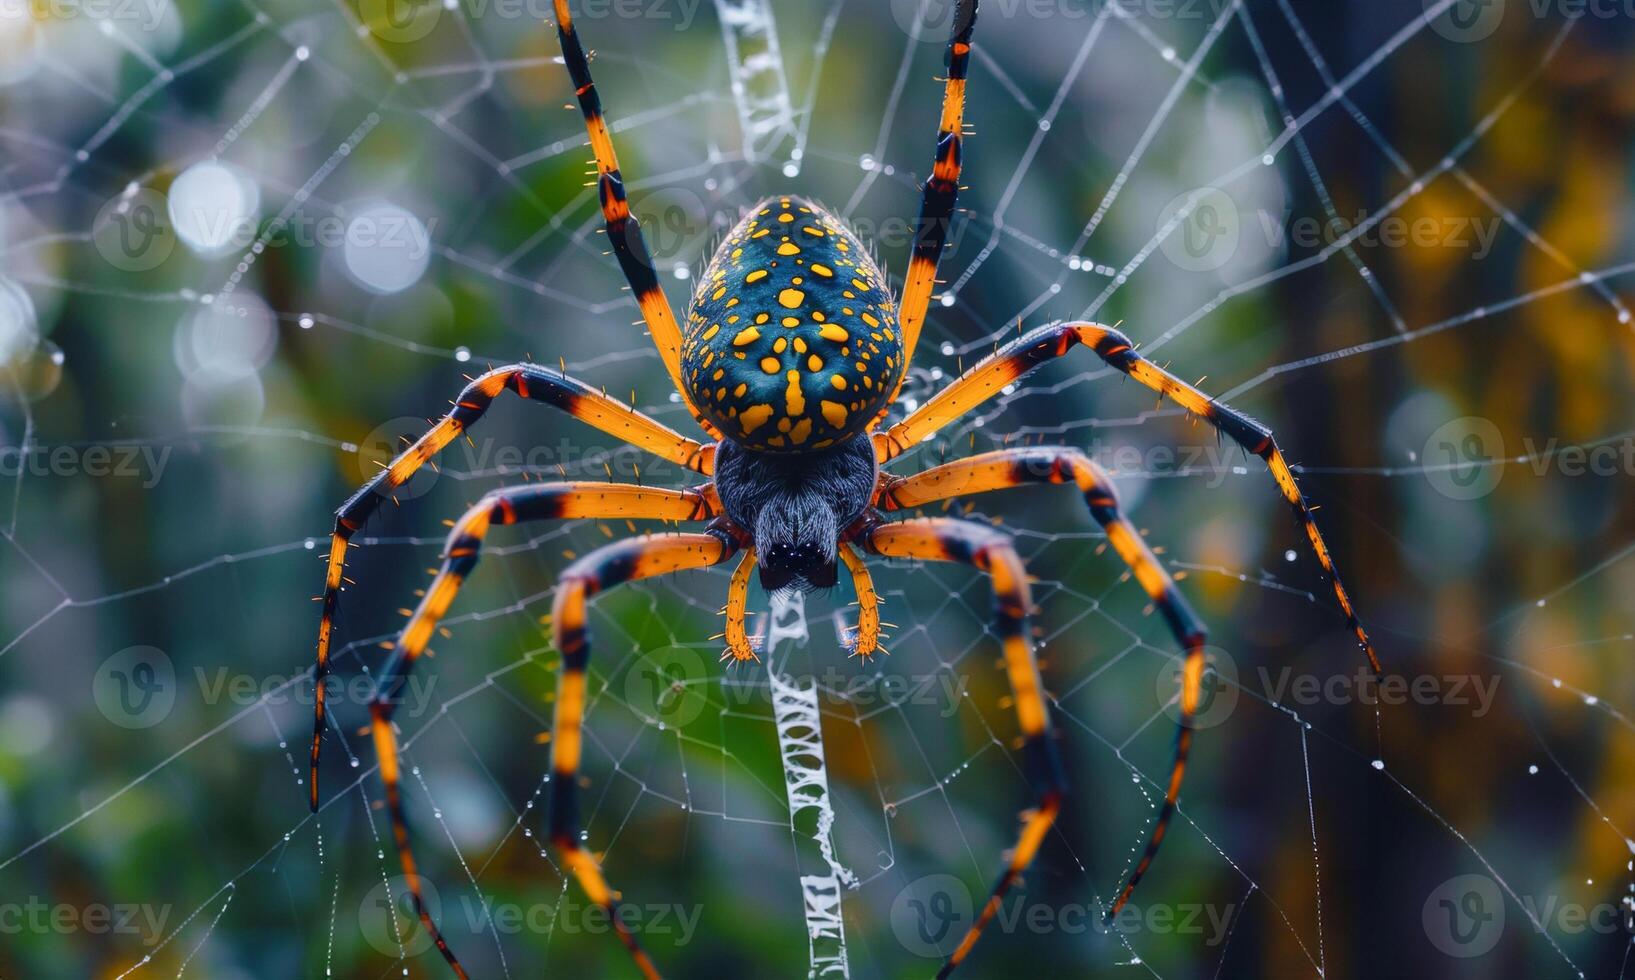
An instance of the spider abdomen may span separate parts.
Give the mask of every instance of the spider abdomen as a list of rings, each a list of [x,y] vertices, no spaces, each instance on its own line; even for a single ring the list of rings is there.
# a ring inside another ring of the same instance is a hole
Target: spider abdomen
[[[904,371],[901,337],[884,277],[863,244],[840,220],[820,206],[797,196],[766,199],[737,224],[718,248],[701,277],[683,338],[681,374],[695,407],[729,439],[756,452],[794,452],[823,449],[863,432],[892,396]]]

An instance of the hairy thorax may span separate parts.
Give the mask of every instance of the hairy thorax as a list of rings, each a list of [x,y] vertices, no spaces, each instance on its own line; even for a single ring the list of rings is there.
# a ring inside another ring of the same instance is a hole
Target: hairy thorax
[[[863,438],[849,440],[827,450],[795,454],[754,452],[727,440],[718,445],[713,478],[727,517],[754,537],[763,586],[770,591],[789,589],[808,591],[835,585],[837,549],[841,534],[868,511],[878,473],[871,440]]]

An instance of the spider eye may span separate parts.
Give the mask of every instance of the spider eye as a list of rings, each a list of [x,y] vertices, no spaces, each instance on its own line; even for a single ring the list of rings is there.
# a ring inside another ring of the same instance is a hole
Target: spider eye
[[[779,542],[764,550],[760,562],[762,587],[770,591],[791,587],[824,588],[831,587],[837,582],[837,570],[833,556],[817,544],[807,543],[800,544]]]

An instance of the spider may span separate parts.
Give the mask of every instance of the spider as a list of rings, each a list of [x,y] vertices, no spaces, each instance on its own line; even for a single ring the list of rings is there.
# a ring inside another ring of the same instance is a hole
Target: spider
[[[1067,786],[1028,627],[1031,602],[1027,574],[1009,537],[989,525],[941,516],[886,521],[882,514],[1031,483],[1071,484],[1163,619],[1181,650],[1179,721],[1166,791],[1143,852],[1106,915],[1114,917],[1150,867],[1178,802],[1205,668],[1205,628],[1120,507],[1109,474],[1079,450],[1063,446],[1000,449],[901,476],[881,468],[1037,367],[1082,346],[1263,459],[1302,528],[1352,631],[1376,673],[1380,667],[1315,521],[1271,430],[1142,357],[1124,333],[1089,322],[1053,322],[1005,344],[890,427],[880,427],[898,394],[922,331],[959,190],[967,74],[978,0],[955,0],[933,170],[923,185],[920,214],[903,288],[895,299],[867,247],[831,212],[796,194],[775,195],[750,210],[718,247],[697,284],[684,327],[661,289],[633,214],[590,67],[566,0],[553,0],[558,38],[593,150],[605,231],[671,381],[709,441],[691,439],[563,372],[525,362],[489,371],[469,383],[446,415],[339,508],[331,540],[318,637],[310,803],[316,811],[330,641],[349,541],[380,503],[454,439],[470,429],[504,390],[543,403],[706,478],[696,487],[678,490],[599,482],[564,482],[497,488],[464,514],[448,536],[440,569],[399,636],[379,676],[370,727],[398,851],[416,913],[456,976],[468,975],[427,911],[406,820],[393,711],[408,674],[475,565],[490,527],[545,520],[634,518],[706,523],[700,531],[643,535],[606,544],[562,571],[551,614],[560,661],[552,729],[549,840],[591,901],[603,906],[644,977],[659,975],[623,919],[596,857],[582,846],[576,802],[590,650],[586,604],[594,595],[625,582],[727,562],[742,553],[729,585],[724,662],[756,658],[745,628],[748,583],[756,567],[768,591],[832,587],[844,565],[860,600],[854,655],[867,659],[880,649],[877,599],[860,551],[874,556],[965,563],[987,574],[996,597],[994,620],[1023,740],[1021,751],[1033,798],[991,895],[937,976],[946,977],[961,963],[1039,848],[1061,810]]]

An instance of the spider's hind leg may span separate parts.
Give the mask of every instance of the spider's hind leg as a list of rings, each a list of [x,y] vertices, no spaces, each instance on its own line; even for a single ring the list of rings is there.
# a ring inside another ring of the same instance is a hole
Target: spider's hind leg
[[[631,581],[682,570],[704,568],[726,561],[738,550],[737,540],[729,531],[714,529],[705,533],[649,535],[611,543],[581,558],[562,573],[552,613],[557,647],[562,656],[552,731],[552,792],[548,833],[565,866],[572,872],[591,900],[603,908],[646,979],[658,980],[656,968],[617,909],[619,894],[609,887],[596,856],[584,848],[580,836],[582,826],[577,807],[577,782],[583,746],[583,723],[587,700],[587,670],[590,648],[587,621],[587,600],[608,588]]]
[[[1105,470],[1078,449],[1045,446],[999,450],[944,464],[911,476],[889,480],[882,488],[880,506],[887,510],[920,506],[957,497],[1017,487],[1030,483],[1073,484],[1079,490],[1091,514],[1165,620],[1183,653],[1178,724],[1173,759],[1162,806],[1150,830],[1145,850],[1105,915],[1109,922],[1118,914],[1155,858],[1176,809],[1193,736],[1193,722],[1201,694],[1207,636],[1204,626],[1134,525],[1121,512],[1112,480]]]
[[[1032,600],[1025,569],[1009,537],[985,525],[948,518],[924,518],[873,526],[862,539],[868,551],[882,556],[968,563],[990,577],[996,601],[995,630],[1001,641],[1004,661],[1023,737],[1024,766],[1036,803],[1022,814],[1023,824],[1017,843],[1006,858],[1005,867],[969,930],[936,976],[946,978],[965,959],[1011,889],[1033,859],[1058,814],[1067,786],[1051,724],[1028,626]]]
[[[696,490],[671,490],[605,483],[551,483],[501,489],[488,494],[456,523],[445,544],[443,564],[404,628],[380,674],[371,706],[371,726],[396,846],[418,918],[458,977],[468,976],[442,936],[424,903],[422,881],[412,848],[406,812],[401,793],[400,750],[393,720],[409,673],[477,561],[490,526],[553,519],[621,517],[668,520],[698,520],[714,516],[709,494]]]

